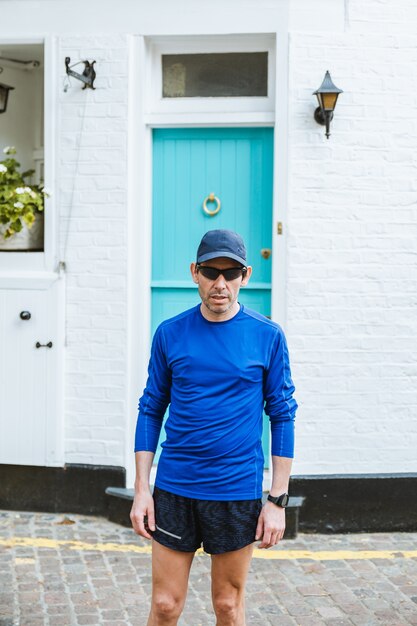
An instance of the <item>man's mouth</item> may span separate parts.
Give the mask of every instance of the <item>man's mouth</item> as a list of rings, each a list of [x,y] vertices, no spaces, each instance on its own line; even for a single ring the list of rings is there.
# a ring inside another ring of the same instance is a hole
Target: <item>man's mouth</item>
[[[210,297],[215,300],[218,301],[222,301],[226,299],[228,299],[226,295],[216,294],[212,294]]]

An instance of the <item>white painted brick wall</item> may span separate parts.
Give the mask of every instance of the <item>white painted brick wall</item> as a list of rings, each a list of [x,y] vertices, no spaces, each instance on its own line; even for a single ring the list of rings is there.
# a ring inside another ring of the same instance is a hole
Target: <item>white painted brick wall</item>
[[[81,83],[71,78],[71,88],[65,93],[60,90],[59,182],[61,215],[60,258],[65,261],[67,269],[65,443],[65,462],[113,465],[125,465],[126,370],[127,260],[126,254],[127,234],[127,83],[128,61],[127,37],[115,35],[88,37],[63,36],[60,40],[60,58],[71,56],[71,64],[81,58],[96,59],[97,77],[94,91],[81,89]],[[81,72],[83,65],[73,68]]]
[[[340,25],[335,33],[326,23],[318,33],[319,16],[309,32],[296,32],[297,23],[310,27],[301,2],[292,9],[290,43],[288,257],[287,272],[288,336],[299,405],[295,474],[307,474],[417,471],[417,341],[416,337],[417,133],[416,109],[417,79],[416,9],[412,0],[346,0],[344,24],[339,1],[332,22]],[[84,91],[73,78],[71,90],[59,93],[59,186],[61,259],[67,262],[67,327],[65,422],[65,462],[125,465],[127,353],[126,320],[127,302],[127,105],[128,49],[125,35],[87,36],[60,36],[60,57],[97,59],[97,91]],[[313,119],[315,100],[311,93],[318,87],[327,68],[342,89],[329,142]]]
[[[417,130],[416,111],[417,77],[417,43],[409,23],[417,24],[417,9],[412,1],[348,1],[348,27],[344,33],[326,34],[292,33],[290,41],[289,220],[287,303],[288,335],[299,404],[295,474],[417,472],[417,181]],[[329,141],[312,117],[316,103],[313,94],[328,68],[335,83],[345,91],[339,98]]]

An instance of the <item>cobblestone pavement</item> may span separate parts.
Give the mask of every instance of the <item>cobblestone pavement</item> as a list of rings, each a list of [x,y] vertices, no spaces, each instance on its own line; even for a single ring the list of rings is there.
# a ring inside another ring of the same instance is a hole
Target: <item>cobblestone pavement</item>
[[[74,515],[0,512],[0,626],[76,626],[80,625],[145,626],[148,611],[151,585],[149,544],[135,535],[132,530],[118,526],[102,518]],[[326,625],[330,626],[417,625],[417,533],[386,533],[380,534],[322,535],[300,534],[297,539],[283,541],[275,550],[255,551],[247,587],[247,626],[305,626]],[[214,626],[215,622],[211,606],[209,584],[210,557],[197,553],[193,565],[186,607],[180,622],[181,626]]]

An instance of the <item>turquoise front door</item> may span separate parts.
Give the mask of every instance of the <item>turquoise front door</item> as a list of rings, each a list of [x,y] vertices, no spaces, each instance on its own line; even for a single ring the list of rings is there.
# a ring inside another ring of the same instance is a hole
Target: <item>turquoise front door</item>
[[[199,298],[196,286],[192,281],[189,270],[190,263],[194,261],[198,244],[203,234],[210,229],[225,228],[234,230],[241,234],[247,246],[248,263],[253,266],[253,274],[247,287],[241,290],[239,301],[269,317],[271,306],[271,259],[270,255],[272,234],[273,148],[273,128],[194,128],[190,129],[154,129],[153,134],[153,213],[152,244],[152,333],[160,322],[198,303]],[[268,429],[264,428],[264,448],[267,460]],[[210,201],[210,193],[219,200]]]

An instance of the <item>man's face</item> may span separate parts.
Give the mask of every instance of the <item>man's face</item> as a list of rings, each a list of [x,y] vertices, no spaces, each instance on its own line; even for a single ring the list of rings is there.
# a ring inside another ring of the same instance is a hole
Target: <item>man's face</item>
[[[199,294],[202,301],[202,313],[205,318],[211,321],[224,321],[234,316],[238,310],[238,305],[237,301],[239,293],[240,287],[247,284],[251,275],[252,268],[248,267],[245,277],[241,275],[235,279],[226,281],[222,273],[215,280],[211,280],[205,277],[197,268],[196,264],[192,263],[190,267],[193,280],[198,286]],[[240,268],[241,264],[229,258],[220,257],[201,263],[201,267],[211,267],[221,270],[231,268]]]

